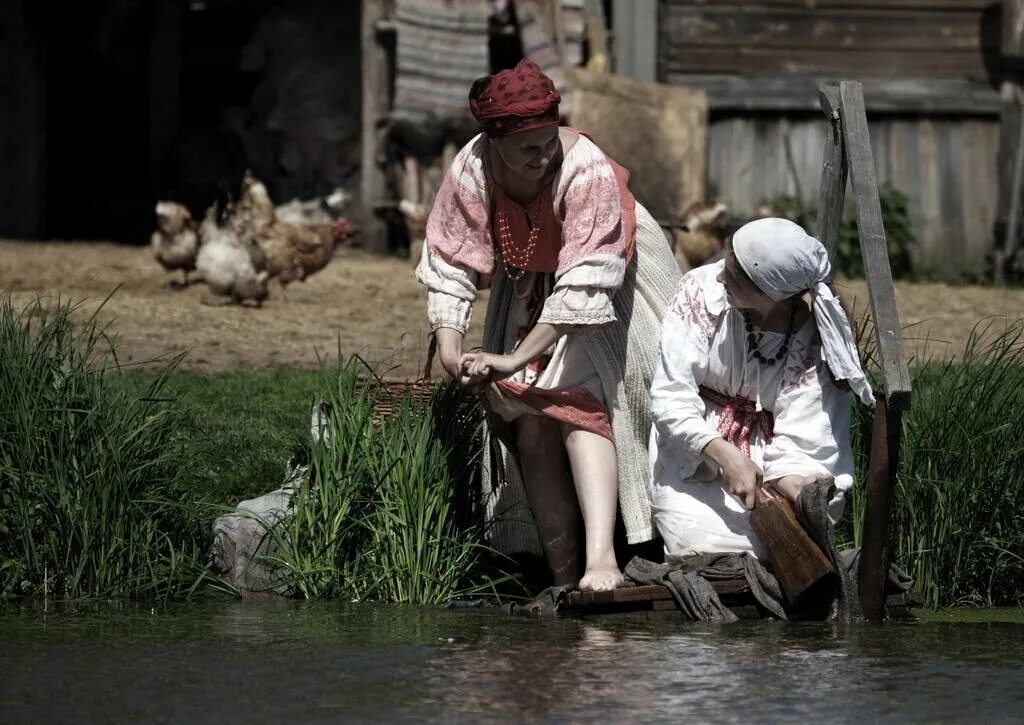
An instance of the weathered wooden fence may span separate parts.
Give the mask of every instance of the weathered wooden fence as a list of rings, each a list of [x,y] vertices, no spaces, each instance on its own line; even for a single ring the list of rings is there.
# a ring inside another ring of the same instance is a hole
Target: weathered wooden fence
[[[798,195],[815,204],[824,130],[820,122],[816,92],[823,80],[848,78],[862,81],[878,181],[891,184],[908,196],[910,215],[921,244],[912,257],[917,267],[949,279],[982,274],[992,244],[998,204],[997,157],[999,152],[1000,100],[995,88],[999,53],[1000,6],[992,0],[763,0],[753,3],[730,0],[660,0],[658,20],[658,77],[662,82],[700,87],[707,91],[709,112],[708,186],[738,214],[749,212],[765,199],[781,195]]]

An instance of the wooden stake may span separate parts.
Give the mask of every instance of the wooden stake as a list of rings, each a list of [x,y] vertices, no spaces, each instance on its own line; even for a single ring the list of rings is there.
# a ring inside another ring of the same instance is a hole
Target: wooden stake
[[[889,567],[889,539],[892,495],[895,483],[900,448],[901,410],[897,407],[887,405],[882,395],[878,393],[873,420],[867,488],[867,501],[863,527],[862,545],[858,570],[858,588],[862,609],[868,621],[882,622],[885,614],[885,590]]]
[[[829,127],[826,134],[816,222],[818,238],[827,249],[834,271],[836,260],[836,249],[844,205],[847,174],[847,161],[841,126],[838,84],[829,84],[822,87],[819,94],[820,104],[829,121]]]

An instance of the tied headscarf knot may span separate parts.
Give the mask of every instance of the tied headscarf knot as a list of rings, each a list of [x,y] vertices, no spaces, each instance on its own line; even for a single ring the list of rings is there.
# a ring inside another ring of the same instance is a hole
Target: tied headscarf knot
[[[836,380],[846,380],[851,389],[865,405],[873,404],[873,392],[861,366],[854,336],[847,317],[838,298],[833,294],[827,283],[831,275],[831,265],[826,250],[819,240],[809,235],[797,223],[781,218],[764,218],[747,223],[734,233],[732,246],[738,264],[760,290],[774,301],[778,302],[806,291],[810,292],[813,313],[821,342],[824,359]]]
[[[480,78],[472,84],[469,95],[469,104],[472,114],[483,127],[489,137],[495,138],[522,131],[559,124],[558,105],[561,99],[553,81],[534,62],[524,58],[515,68],[504,70],[496,74]]]
[[[751,454],[751,438],[755,430],[760,431],[765,443],[769,443],[773,440],[774,418],[772,412],[762,409],[758,410],[754,402],[740,396],[731,397],[704,386],[699,386],[699,394],[707,401],[713,403],[721,408],[717,429],[724,439],[734,445],[749,458]]]

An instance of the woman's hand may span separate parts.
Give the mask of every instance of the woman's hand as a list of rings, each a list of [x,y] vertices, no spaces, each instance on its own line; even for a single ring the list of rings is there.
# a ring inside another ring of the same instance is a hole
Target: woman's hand
[[[817,481],[831,478],[830,474],[822,473],[816,473],[807,475],[795,474],[784,476],[769,483],[771,487],[790,500],[795,502],[801,490],[806,486]]]
[[[481,352],[463,354],[460,359],[459,366],[462,373],[468,376],[471,385],[492,382],[504,379],[515,373],[522,367],[513,355],[499,355]]]
[[[729,493],[739,498],[747,509],[752,509],[756,506],[757,492],[763,481],[763,471],[749,458],[740,451],[737,447],[721,438],[714,438],[705,448],[703,453],[720,466],[722,474],[722,487]]]
[[[763,479],[763,472],[754,462],[741,453],[735,463],[727,467],[722,468],[723,481],[722,486],[729,493],[740,498],[745,507],[752,510],[756,505],[757,490],[761,487]]]

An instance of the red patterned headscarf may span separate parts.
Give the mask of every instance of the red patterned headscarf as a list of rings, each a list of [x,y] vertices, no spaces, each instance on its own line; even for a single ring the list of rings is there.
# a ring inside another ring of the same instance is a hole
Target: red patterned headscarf
[[[524,58],[515,68],[480,78],[472,84],[469,95],[469,104],[474,117],[481,123],[487,136],[495,138],[546,126],[557,125],[559,121],[558,106],[561,99],[552,80],[533,62]]]

